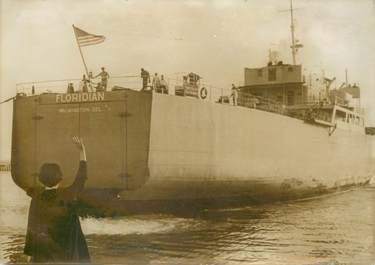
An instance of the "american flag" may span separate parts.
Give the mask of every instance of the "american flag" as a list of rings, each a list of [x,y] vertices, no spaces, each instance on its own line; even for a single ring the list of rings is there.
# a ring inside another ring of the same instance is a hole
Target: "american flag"
[[[101,35],[97,35],[91,34],[78,28],[73,25],[74,32],[79,46],[81,47],[98,44],[104,42],[105,38],[105,37]]]

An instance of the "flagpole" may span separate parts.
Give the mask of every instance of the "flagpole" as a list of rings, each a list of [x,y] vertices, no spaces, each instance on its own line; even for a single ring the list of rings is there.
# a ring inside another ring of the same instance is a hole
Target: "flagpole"
[[[79,44],[75,28],[74,24],[72,25],[75,36],[75,37],[80,54],[84,65],[86,74],[88,79],[89,79],[89,86],[91,90],[92,91],[91,78],[89,75],[87,66],[84,58],[83,55],[81,48]]]

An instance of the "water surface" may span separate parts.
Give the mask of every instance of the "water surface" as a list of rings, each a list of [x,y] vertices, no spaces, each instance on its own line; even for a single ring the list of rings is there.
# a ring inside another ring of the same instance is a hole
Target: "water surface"
[[[375,188],[367,187],[338,194],[302,201],[216,210],[206,210],[193,217],[185,217],[170,215],[140,215],[100,219],[88,218],[82,220],[82,227],[87,238],[92,261],[98,263],[155,264],[313,264],[373,264],[374,206]],[[22,254],[27,221],[27,216],[30,199],[12,181],[9,173],[0,173],[0,213],[0,262],[24,262],[27,258]]]

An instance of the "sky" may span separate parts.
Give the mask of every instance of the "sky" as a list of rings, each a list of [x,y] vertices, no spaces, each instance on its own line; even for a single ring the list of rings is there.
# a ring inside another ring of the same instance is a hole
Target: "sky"
[[[104,35],[107,39],[101,44],[82,48],[89,69],[96,73],[104,65],[111,76],[139,74],[141,66],[145,68],[151,73],[156,72],[175,77],[179,73],[192,71],[198,73],[204,78],[204,82],[218,88],[229,88],[232,83],[239,85],[243,84],[243,72],[245,67],[262,67],[268,62],[268,49],[278,50],[283,61],[287,63],[292,63],[290,48],[290,16],[288,12],[289,0],[222,0],[212,1],[194,0],[188,1],[102,0],[0,0],[0,63],[0,101],[16,95],[16,83],[31,81],[80,78],[84,72],[83,66],[73,33],[72,24],[93,34]],[[305,73],[320,73],[324,70],[327,77],[336,77],[338,87],[345,79],[345,69],[348,69],[349,82],[360,84],[362,91],[362,103],[366,110],[369,125],[375,126],[375,52],[375,0],[293,0],[296,31],[296,37],[305,46],[298,52],[297,63],[302,64]],[[12,102],[0,105],[0,160],[10,158]]]

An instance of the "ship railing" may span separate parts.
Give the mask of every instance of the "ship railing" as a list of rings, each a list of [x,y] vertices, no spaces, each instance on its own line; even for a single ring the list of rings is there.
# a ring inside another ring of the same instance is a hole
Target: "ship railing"
[[[26,82],[16,84],[16,92],[27,96],[44,94],[45,93],[67,93],[69,83],[73,86],[75,92],[81,92],[83,84],[81,78],[68,78],[68,79],[36,81]],[[142,80],[140,75],[134,74],[111,76],[109,77],[107,87],[107,91],[111,90],[114,87],[121,87],[138,91],[142,89]],[[204,101],[217,102],[220,97],[229,97],[230,93],[230,88],[225,88],[210,84],[201,79],[197,88],[196,95],[194,97],[200,99],[199,91],[203,88],[207,89],[207,95]],[[179,73],[166,74],[164,75],[168,88],[168,95],[176,95],[176,88],[183,86],[183,75],[188,73],[179,72]],[[88,86],[88,92],[93,92],[96,90],[96,86],[100,83],[100,78],[91,79],[91,86]],[[152,89],[152,75],[151,77],[151,81],[148,85],[148,89]]]
[[[324,100],[314,100],[310,101],[302,102],[298,104],[295,104],[285,107],[289,110],[305,109],[308,108],[314,109],[319,108],[319,109],[323,108],[329,108],[329,109],[333,108],[334,105],[339,106],[345,108],[350,108],[345,102],[341,101],[331,102]]]
[[[52,80],[34,81],[18,83],[16,85],[16,89],[17,93],[23,93],[27,95],[31,95],[34,87],[34,95],[37,95],[45,93],[67,93],[68,84],[72,84],[75,92],[82,91],[82,85],[83,87],[82,79],[76,78],[70,78],[68,79]],[[111,90],[112,87],[118,86],[134,90],[142,90],[142,80],[140,75],[132,74],[130,75],[126,75],[112,76],[108,79],[107,90]],[[170,89],[182,81],[177,78],[166,78],[166,81]],[[96,86],[100,83],[100,77],[95,79],[91,79],[91,83],[92,91],[95,91]],[[150,82],[149,87],[153,86]],[[91,89],[89,85],[89,92]]]
[[[282,114],[285,114],[285,105],[282,104],[276,101],[269,98],[262,97],[247,93],[243,93],[239,92],[238,95],[237,105],[249,108],[259,109],[265,111]]]
[[[27,96],[34,95],[38,95],[46,93],[67,93],[68,87],[71,83],[76,93],[82,91],[83,83],[81,79],[75,78],[68,78],[70,79],[53,80],[33,81],[29,82],[17,83],[16,86],[16,90],[17,94],[23,94]],[[111,76],[108,81],[107,90],[111,90],[111,88],[115,86],[119,86],[130,89],[136,90],[140,90],[142,85],[141,81],[140,76],[134,75],[123,75],[121,76]],[[88,87],[88,92],[95,92],[98,84],[100,84],[100,79],[92,79]]]
[[[44,94],[45,93],[67,93],[68,86],[69,84],[73,85],[74,91],[78,92],[82,91],[82,80],[78,78],[69,78],[71,79],[35,81],[16,84],[16,88],[17,94],[20,93],[27,96]],[[288,114],[292,109],[309,106],[313,108],[317,106],[322,106],[322,101],[312,101],[299,104],[301,105],[286,106],[277,101],[248,93],[238,92],[238,96],[237,105],[249,108],[254,108],[270,112],[282,114]],[[198,89],[198,95],[193,96],[198,99],[202,99],[199,94],[201,88],[207,89],[207,96],[203,100],[210,102],[233,104],[233,97],[231,97],[231,89],[212,85],[201,80]],[[140,76],[141,75],[132,74],[128,75],[112,76],[108,79],[107,91],[111,90],[115,86],[138,91],[142,89],[142,80]],[[170,95],[176,95],[176,91],[175,88],[183,84],[183,79],[178,77],[170,77],[174,74],[169,75],[171,76],[165,75],[165,79],[168,85],[168,89],[167,93]],[[88,86],[88,92],[96,92],[96,86],[100,83],[100,79],[91,79],[91,86]]]

